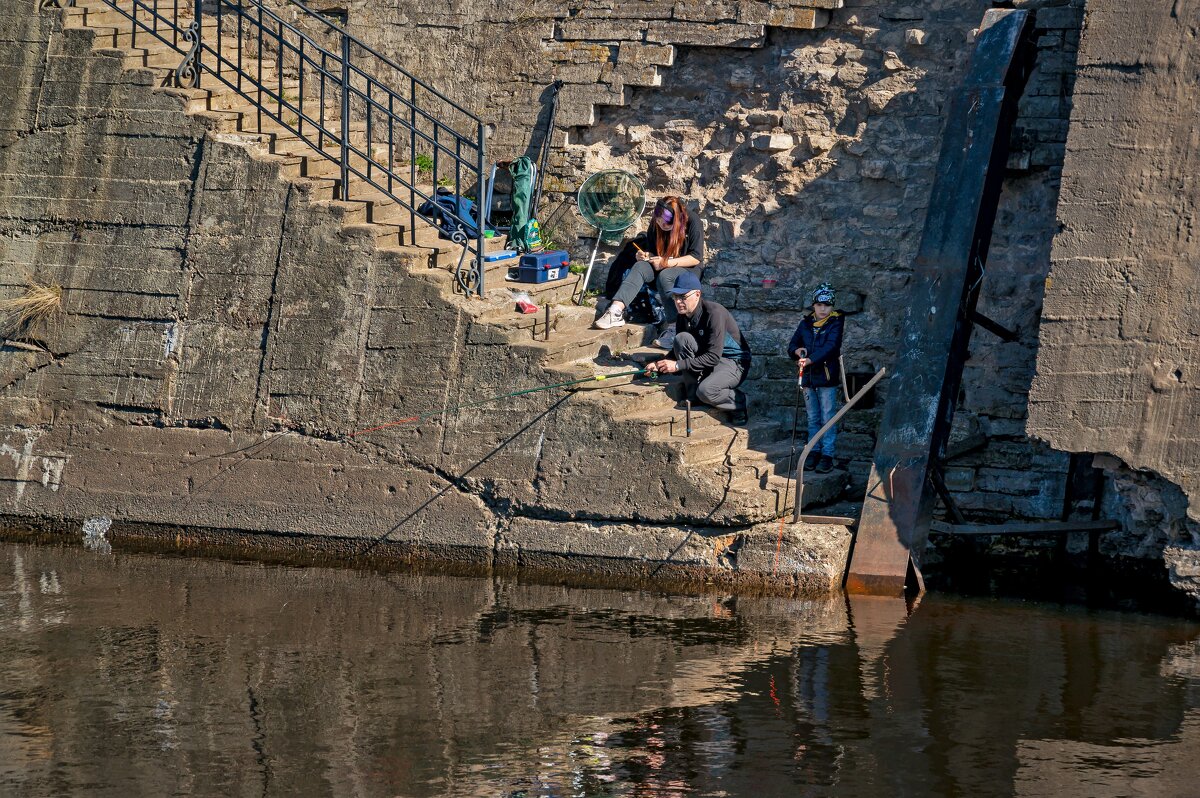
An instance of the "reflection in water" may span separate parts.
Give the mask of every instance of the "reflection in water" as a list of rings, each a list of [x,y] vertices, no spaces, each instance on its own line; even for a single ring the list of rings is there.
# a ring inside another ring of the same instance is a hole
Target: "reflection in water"
[[[0,795],[646,796],[907,795],[1195,795],[1200,745],[1200,627],[1188,621],[981,600],[928,597],[911,615],[897,602],[862,598],[803,601],[670,597],[648,593],[524,585],[505,581],[278,567],[10,545],[0,548]]]

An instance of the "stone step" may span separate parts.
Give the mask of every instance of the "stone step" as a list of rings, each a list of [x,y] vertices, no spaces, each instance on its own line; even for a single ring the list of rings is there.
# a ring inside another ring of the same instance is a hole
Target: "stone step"
[[[648,436],[651,440],[668,441],[677,445],[680,450],[682,462],[691,465],[711,465],[712,461],[727,462],[736,467],[735,458],[746,446],[746,441],[772,436],[776,425],[752,422],[744,427],[733,426],[728,419],[728,415],[717,411],[698,411],[693,407],[691,435],[687,435],[685,410],[677,408],[656,414],[658,423],[649,425]],[[629,417],[629,421],[637,423],[637,418]]]
[[[168,28],[161,27],[156,34],[145,30],[139,25],[136,31],[132,30],[132,24],[127,18],[123,22],[115,19],[101,26],[89,24],[80,26],[92,30],[94,34],[94,47],[106,47],[153,53],[172,53],[177,63],[181,62],[191,45],[183,39],[182,33],[176,34]],[[206,23],[202,27],[201,36],[205,44],[217,47],[218,33],[215,23]],[[221,53],[236,53],[237,39],[225,29],[220,37]]]
[[[621,413],[638,416],[673,410],[677,402],[668,393],[670,384],[658,380],[638,379],[627,385],[612,389],[614,414]]]
[[[259,90],[243,77],[241,90],[220,84],[219,90],[215,85],[209,107],[213,109],[226,110],[236,110],[252,113],[256,110],[256,103],[264,104],[274,110],[279,97],[295,106],[299,103],[299,82],[293,78],[285,79],[281,90],[273,74],[264,92]],[[311,109],[307,106],[310,99],[306,98],[304,112],[311,117],[319,113],[319,107],[314,103]],[[236,85],[238,76],[235,72],[223,73],[224,77]],[[285,108],[284,113],[291,113]]]
[[[781,440],[767,441],[749,448],[739,456],[738,463],[760,474],[772,474],[787,475],[791,452],[790,430],[780,428]],[[805,442],[803,438],[797,437],[794,461],[798,463]]]
[[[605,331],[588,331],[595,334],[585,336],[566,334],[556,329],[555,308],[551,306],[551,333],[549,341],[540,340],[540,334],[544,332],[544,313],[532,314],[537,317],[537,324],[532,326],[539,339],[534,342],[542,357],[544,362],[550,365],[562,365],[584,361],[598,364],[603,359],[603,365],[619,366],[609,358],[602,358],[605,347],[610,352],[618,350],[631,340],[631,336],[639,335],[639,331],[622,328]],[[629,370],[637,367],[632,365],[621,365],[622,370]]]
[[[543,283],[525,283],[507,279],[507,276],[493,278],[488,289],[503,290],[515,293],[524,293],[529,295],[531,301],[541,306],[548,303],[561,304],[566,304],[570,302],[578,283],[577,275],[569,275],[567,278]]]
[[[184,104],[185,112],[192,114],[204,112],[209,110],[209,100],[212,93],[209,89],[198,88],[176,87],[171,86],[159,89],[168,94],[179,97]]]
[[[174,74],[174,68],[181,62],[178,53],[157,53],[148,55],[143,51],[134,51],[118,48],[98,46],[93,48],[97,52],[120,60],[123,69],[130,70],[142,68],[153,68],[157,75],[161,73],[164,77]]]
[[[731,484],[729,493],[733,496],[753,497],[759,502],[765,515],[790,519],[795,506],[797,483],[780,476],[761,477],[737,475]],[[839,500],[844,491],[845,475],[836,471],[823,475],[807,474],[805,480],[803,509],[806,514],[817,508],[826,507]]]
[[[803,482],[803,506],[805,511],[840,500],[845,492],[849,482],[849,477],[846,471],[842,469],[835,469],[827,474],[818,474],[814,472],[805,472]],[[791,494],[794,500],[798,484],[794,477],[791,482]],[[771,479],[781,484],[786,482],[786,476],[773,475]],[[863,492],[858,492],[856,497],[861,499]]]
[[[108,28],[129,31],[132,25],[132,4],[127,2],[119,2],[120,11],[103,2],[84,2],[77,0],[75,5],[66,9],[64,19],[66,25],[86,27],[99,29]],[[179,16],[175,17],[173,9],[167,10],[163,4],[162,16],[175,20],[177,27],[184,28],[191,24],[193,17],[189,4],[181,2]],[[216,31],[216,19],[206,19],[202,21],[202,34]],[[144,10],[139,8],[137,14],[139,23],[143,22],[153,27],[152,19]],[[159,31],[165,38],[170,38],[169,28],[165,23],[159,22]],[[153,35],[142,31],[139,25],[139,38],[144,35],[149,38]]]
[[[284,141],[290,139],[297,139],[315,155],[315,145],[306,143],[291,127],[298,126],[299,121],[295,114],[285,109],[282,117],[288,124],[277,120],[267,111],[247,102],[241,105],[235,105],[227,110],[236,113],[236,123],[227,129],[236,132],[264,134],[274,136],[277,141]],[[278,144],[271,144],[271,151],[275,152]],[[331,142],[326,146],[330,149],[334,149],[335,145]],[[300,151],[295,154],[306,154]],[[314,131],[313,137],[317,138]]]
[[[624,419],[632,423],[637,423],[649,428],[657,435],[665,435],[672,438],[687,439],[686,426],[686,410],[683,404],[673,399],[660,389],[668,405],[664,406],[657,404],[647,411],[625,415]],[[692,436],[703,430],[710,430],[724,427],[732,429],[727,423],[727,414],[704,407],[694,407],[691,414]]]

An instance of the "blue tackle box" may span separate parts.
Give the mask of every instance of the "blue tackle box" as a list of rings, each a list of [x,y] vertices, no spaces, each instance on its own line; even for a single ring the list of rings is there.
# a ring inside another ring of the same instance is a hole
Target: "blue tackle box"
[[[562,250],[553,250],[539,253],[531,253],[521,256],[518,267],[518,282],[529,283],[542,283],[566,278],[569,273],[569,254]]]

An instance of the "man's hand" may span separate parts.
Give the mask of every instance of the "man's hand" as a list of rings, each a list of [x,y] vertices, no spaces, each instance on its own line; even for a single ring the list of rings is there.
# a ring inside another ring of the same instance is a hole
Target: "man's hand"
[[[801,357],[798,361],[798,365],[800,369],[806,368],[811,365],[812,361],[806,357]]]
[[[678,370],[677,361],[666,359],[662,359],[650,365],[648,368],[659,373],[666,374],[676,373]]]

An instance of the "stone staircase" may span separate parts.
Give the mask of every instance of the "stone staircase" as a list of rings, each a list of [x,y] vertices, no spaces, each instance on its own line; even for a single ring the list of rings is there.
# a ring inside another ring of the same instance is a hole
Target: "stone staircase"
[[[280,162],[280,174],[302,189],[313,203],[324,206],[346,226],[369,226],[377,248],[394,254],[412,276],[437,285],[447,302],[453,302],[471,316],[473,335],[483,335],[536,362],[548,374],[566,380],[628,370],[662,354],[648,347],[652,330],[633,324],[607,331],[592,330],[593,309],[572,304],[577,277],[534,286],[504,280],[510,260],[486,264],[484,297],[464,297],[452,272],[459,262],[461,247],[438,237],[437,230],[420,220],[412,231],[407,209],[355,176],[351,176],[347,201],[340,200],[340,168],[237,93],[205,74],[198,89],[174,88],[171,81],[182,57],[173,48],[141,32],[134,43],[128,29],[128,19],[100,0],[77,0],[76,5],[62,11],[66,31],[87,31],[93,50],[121,59],[126,69],[148,71],[160,90],[180,98],[189,113],[209,118],[218,136],[243,143]],[[703,495],[719,496],[723,511],[711,519],[716,526],[761,523],[789,511],[796,487],[787,476],[791,433],[765,413],[756,413],[752,396],[749,426],[732,427],[723,413],[698,407],[691,412],[692,429],[688,432],[677,379],[623,378],[587,385],[600,390],[579,390],[573,402],[586,402],[625,428],[637,430],[652,451],[667,450],[667,464],[684,473]],[[850,477],[843,470],[824,475],[807,474],[805,508],[811,512],[840,498]],[[543,311],[527,317],[514,312],[513,292],[525,291],[537,305],[551,308],[548,337]],[[286,79],[279,81],[273,62],[254,63],[248,59],[244,68],[270,77],[272,87],[298,88]],[[366,139],[363,126],[353,123],[350,134],[360,143]],[[491,239],[487,251],[501,249],[500,239]]]

